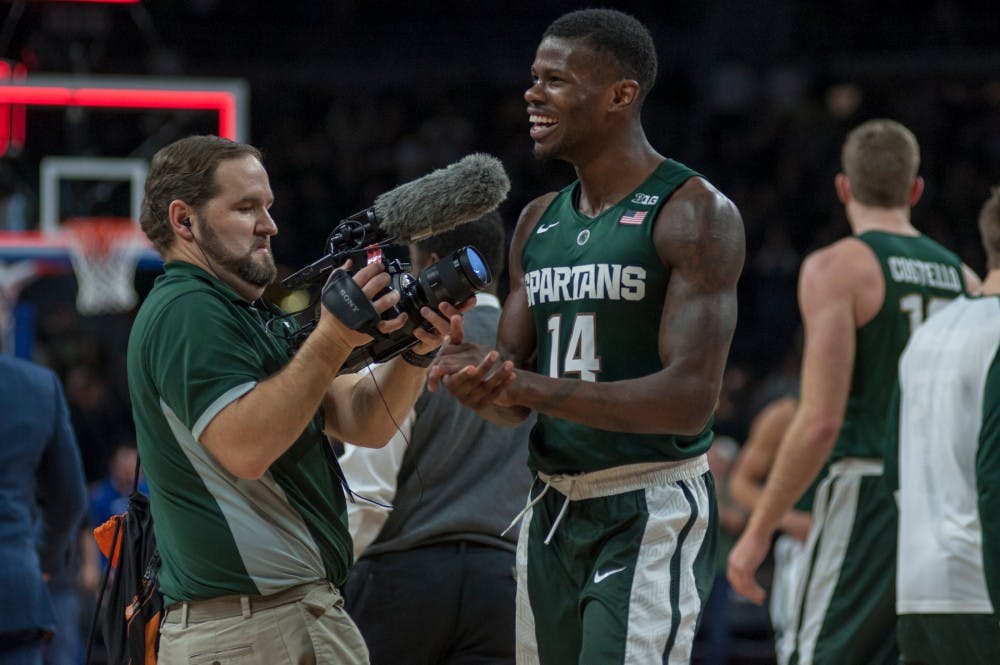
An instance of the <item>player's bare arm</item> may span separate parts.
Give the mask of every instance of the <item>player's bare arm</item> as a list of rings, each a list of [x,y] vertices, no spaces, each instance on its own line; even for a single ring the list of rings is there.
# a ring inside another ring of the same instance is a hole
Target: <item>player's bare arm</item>
[[[500,398],[543,413],[600,429],[645,433],[698,434],[710,417],[720,390],[722,374],[736,322],[736,284],[743,265],[745,249],[743,223],[734,204],[699,177],[684,184],[661,210],[653,234],[657,251],[671,273],[660,326],[659,349],[664,369],[646,377],[614,382],[597,383],[570,379],[555,379],[532,372],[519,372]],[[529,346],[513,335],[521,325],[518,318],[528,316],[526,303],[520,308],[516,300],[510,312],[505,311],[504,341],[524,362]],[[519,289],[524,299],[523,283]]]

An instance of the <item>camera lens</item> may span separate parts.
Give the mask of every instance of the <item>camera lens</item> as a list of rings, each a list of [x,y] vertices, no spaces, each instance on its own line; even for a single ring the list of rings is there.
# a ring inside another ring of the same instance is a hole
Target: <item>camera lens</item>
[[[441,302],[460,303],[487,285],[491,279],[490,272],[483,258],[475,248],[467,246],[425,268],[417,277],[414,292],[419,304],[425,304],[435,309]]]
[[[479,290],[489,283],[491,279],[490,273],[480,253],[474,247],[468,246],[456,253],[457,260],[469,279],[475,289]]]

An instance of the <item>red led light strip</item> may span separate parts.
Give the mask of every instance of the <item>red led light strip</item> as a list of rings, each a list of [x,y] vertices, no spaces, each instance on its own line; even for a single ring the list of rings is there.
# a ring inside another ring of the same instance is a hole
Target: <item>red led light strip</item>
[[[139,4],[142,0],[31,0],[32,2],[39,3],[53,3],[57,2],[67,4]],[[4,0],[8,3],[13,0]]]
[[[219,114],[219,136],[236,140],[237,126],[237,102],[233,93],[223,91],[173,90],[134,88],[76,88],[55,86],[0,85],[0,104],[47,106],[73,106],[130,109],[162,109],[217,110]]]

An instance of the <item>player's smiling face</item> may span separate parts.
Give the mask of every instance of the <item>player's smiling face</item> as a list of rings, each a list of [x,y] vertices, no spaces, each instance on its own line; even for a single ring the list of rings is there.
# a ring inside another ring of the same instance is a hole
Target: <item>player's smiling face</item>
[[[603,110],[608,99],[613,81],[607,63],[582,41],[553,37],[543,39],[537,50],[535,60],[531,67],[532,85],[524,93],[530,125],[530,135],[534,142],[534,155],[541,158],[572,158],[581,145],[600,132]]]

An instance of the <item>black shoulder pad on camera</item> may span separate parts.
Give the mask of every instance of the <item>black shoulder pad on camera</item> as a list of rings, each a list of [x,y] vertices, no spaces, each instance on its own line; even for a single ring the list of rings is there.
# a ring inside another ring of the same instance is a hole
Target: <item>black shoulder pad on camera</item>
[[[346,326],[354,330],[367,332],[378,324],[379,316],[372,303],[353,279],[349,273],[341,269],[334,271],[323,289],[322,296],[323,305]]]

